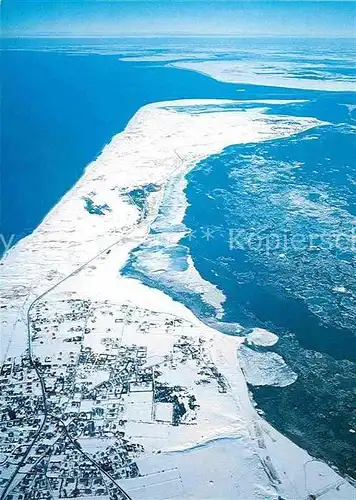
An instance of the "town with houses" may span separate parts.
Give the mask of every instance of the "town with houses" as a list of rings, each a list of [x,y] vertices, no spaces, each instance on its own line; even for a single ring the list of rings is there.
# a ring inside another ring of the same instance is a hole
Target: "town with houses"
[[[1,391],[1,464],[0,487],[5,488],[11,483],[8,500],[96,497],[121,499],[129,498],[117,483],[122,479],[139,477],[140,471],[135,460],[146,452],[141,439],[134,439],[128,425],[143,424],[153,436],[157,427],[196,426],[201,405],[195,391],[180,383],[179,373],[184,365],[197,375],[194,381],[196,388],[210,386],[219,394],[227,392],[227,382],[212,361],[204,339],[197,334],[195,325],[169,314],[156,313],[127,304],[97,303],[88,300],[70,299],[59,302],[46,300],[38,302],[31,312],[30,320],[33,360],[26,356],[6,359],[1,369],[0,387]],[[152,339],[162,338],[162,346],[152,345]],[[132,344],[126,341],[132,337]]]

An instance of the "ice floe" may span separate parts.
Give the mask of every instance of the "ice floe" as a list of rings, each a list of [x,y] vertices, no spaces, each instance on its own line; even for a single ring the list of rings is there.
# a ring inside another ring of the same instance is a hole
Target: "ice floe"
[[[245,346],[241,346],[239,350],[239,359],[247,382],[255,386],[272,386],[285,387],[295,382],[298,378],[296,373],[290,368],[279,354],[272,352],[258,352]]]
[[[262,346],[271,346],[278,342],[278,336],[275,334],[267,330],[260,328],[255,328],[251,333],[247,335],[247,341],[252,344]]]

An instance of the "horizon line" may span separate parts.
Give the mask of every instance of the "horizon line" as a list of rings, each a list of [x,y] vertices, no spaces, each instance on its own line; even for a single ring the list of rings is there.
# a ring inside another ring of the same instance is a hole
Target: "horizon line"
[[[354,36],[345,36],[344,34],[314,35],[308,35],[304,33],[288,35],[286,34],[250,34],[252,35],[243,34],[209,33],[201,33],[197,34],[191,33],[183,33],[175,32],[173,33],[159,33],[155,34],[145,33],[138,33],[115,35],[96,34],[84,35],[38,34],[1,34],[0,39],[89,39],[93,38],[100,39],[112,39],[135,38],[196,38],[200,37],[207,38],[301,38],[320,39],[341,38],[354,40]]]

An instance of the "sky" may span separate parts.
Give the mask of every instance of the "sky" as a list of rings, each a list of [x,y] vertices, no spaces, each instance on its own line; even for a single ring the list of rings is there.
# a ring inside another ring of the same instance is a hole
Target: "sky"
[[[202,1],[190,0],[149,0],[144,2],[136,0],[116,1],[95,0],[2,0],[2,36],[122,36],[135,35],[156,36],[173,34],[178,35],[213,35],[262,36],[308,36],[323,37],[338,36],[355,37],[356,1],[302,0],[298,1],[284,0],[277,1],[229,0]]]

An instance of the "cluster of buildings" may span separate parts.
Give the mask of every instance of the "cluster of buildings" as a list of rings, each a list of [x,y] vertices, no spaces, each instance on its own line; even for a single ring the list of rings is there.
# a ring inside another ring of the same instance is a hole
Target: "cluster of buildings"
[[[130,439],[126,433],[126,423],[133,422],[173,426],[196,424],[199,406],[193,391],[182,384],[165,382],[165,372],[174,373],[178,367],[194,362],[199,368],[196,386],[217,382],[219,392],[226,392],[226,382],[208,357],[204,340],[189,335],[191,324],[173,316],[133,307],[129,304],[92,303],[88,300],[69,299],[65,301],[42,302],[37,305],[31,316],[33,364],[26,353],[23,357],[7,359],[0,371],[1,404],[0,425],[0,460],[1,464],[0,487],[4,489],[10,480],[12,484],[8,496],[8,500],[97,497],[110,498],[126,498],[116,481],[141,475],[136,461],[145,451],[144,446]],[[161,351],[158,343],[153,349],[149,341],[135,344],[135,333],[148,341],[152,331],[172,338],[171,347],[163,356],[153,356]]]

